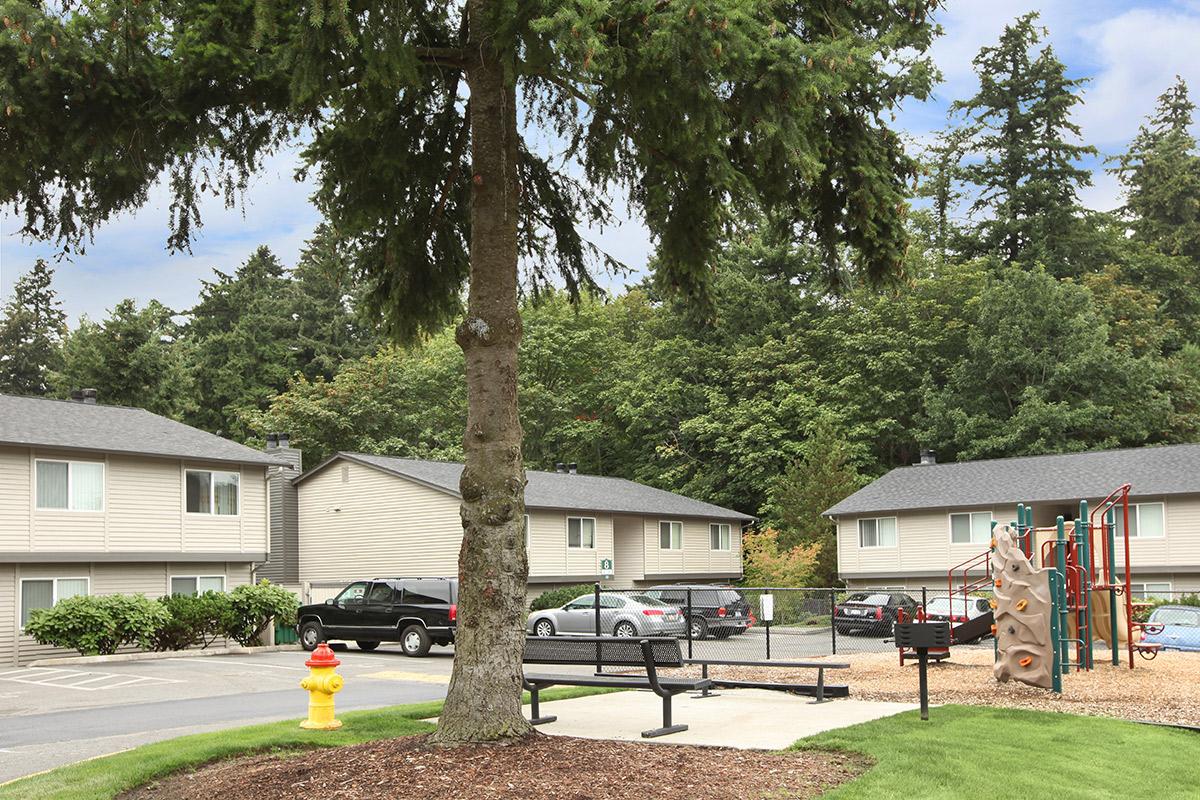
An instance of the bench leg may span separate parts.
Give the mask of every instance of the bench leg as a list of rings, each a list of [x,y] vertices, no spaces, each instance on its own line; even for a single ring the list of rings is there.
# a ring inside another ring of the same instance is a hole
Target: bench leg
[[[825,702],[824,687],[824,668],[818,668],[818,672],[815,699],[810,703],[817,704]]]
[[[557,716],[552,715],[544,717],[540,715],[539,697],[540,687],[529,683],[527,687],[531,695],[531,724],[538,725],[550,723],[557,720]]]
[[[688,729],[688,725],[672,725],[672,695],[668,694],[663,697],[663,725],[661,728],[644,731],[640,734],[644,738],[652,738],[685,731]]]
[[[701,689],[699,694],[689,695],[695,699],[720,696],[719,694],[712,692],[710,688],[706,686],[705,688]],[[709,665],[706,663],[702,665],[702,678],[708,679]]]

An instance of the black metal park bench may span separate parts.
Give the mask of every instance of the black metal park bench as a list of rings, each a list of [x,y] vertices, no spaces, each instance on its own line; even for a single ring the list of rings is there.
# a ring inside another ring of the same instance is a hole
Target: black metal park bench
[[[685,731],[689,726],[672,723],[672,698],[680,693],[708,689],[712,684],[707,678],[659,678],[657,668],[677,668],[685,666],[678,640],[670,637],[632,638],[588,637],[526,637],[523,663],[547,665],[578,665],[644,668],[646,674],[551,674],[525,673],[524,686],[531,694],[532,723],[538,725],[556,721],[556,716],[540,716],[539,690],[558,685],[648,689],[663,699],[663,727],[641,732],[642,737],[649,738]]]
[[[764,667],[789,668],[794,669],[811,668],[817,670],[817,680],[815,684],[777,684],[762,682],[741,681],[718,679],[711,681],[712,686],[731,688],[761,688],[788,691],[813,696],[816,703],[822,703],[829,697],[849,697],[849,687],[845,684],[825,684],[825,669],[850,669],[850,663],[812,660],[807,661],[752,660],[699,658],[683,659],[684,665],[700,665],[702,669],[702,678],[709,678],[709,666]],[[700,696],[706,697],[711,696],[709,688],[703,688]]]

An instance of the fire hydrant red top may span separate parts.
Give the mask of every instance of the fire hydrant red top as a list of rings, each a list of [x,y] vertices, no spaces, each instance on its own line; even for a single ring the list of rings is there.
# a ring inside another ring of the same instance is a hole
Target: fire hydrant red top
[[[304,664],[310,668],[319,667],[336,667],[341,663],[329,646],[325,642],[321,642],[313,652],[311,656]]]

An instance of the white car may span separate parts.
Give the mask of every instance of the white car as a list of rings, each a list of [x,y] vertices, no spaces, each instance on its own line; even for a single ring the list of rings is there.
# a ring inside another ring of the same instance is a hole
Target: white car
[[[925,607],[926,619],[933,621],[945,621],[953,623],[960,623],[975,619],[991,612],[988,598],[955,596],[951,597],[942,596],[930,599]]]

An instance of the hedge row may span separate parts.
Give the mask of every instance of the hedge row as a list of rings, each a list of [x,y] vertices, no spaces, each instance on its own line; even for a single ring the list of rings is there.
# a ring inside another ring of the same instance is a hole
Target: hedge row
[[[241,586],[229,592],[208,592],[198,595],[170,595],[154,600],[142,595],[77,596],[62,600],[52,608],[33,611],[24,631],[41,644],[75,650],[84,655],[111,654],[126,645],[157,651],[180,650],[195,646],[206,648],[219,638],[231,639],[245,646],[252,646],[273,622],[288,625],[295,624],[299,602],[294,594],[264,580],[259,583]]]

